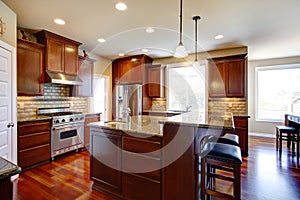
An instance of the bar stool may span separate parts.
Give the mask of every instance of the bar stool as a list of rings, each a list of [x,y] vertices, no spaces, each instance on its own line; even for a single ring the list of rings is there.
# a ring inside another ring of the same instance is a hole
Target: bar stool
[[[201,199],[204,200],[207,195],[208,199],[212,196],[221,198],[236,199],[241,199],[241,191],[240,170],[242,162],[241,151],[239,147],[237,146],[227,144],[217,143],[209,141],[209,137],[203,139],[208,142],[201,148],[201,152],[199,156],[201,156]],[[213,186],[212,182],[217,179],[220,179],[228,181],[234,184],[233,190],[233,194],[227,194],[216,190]],[[226,175],[220,173],[216,173],[215,168],[226,172]]]
[[[279,155],[281,158],[282,150],[282,141],[285,140],[287,141],[287,146],[289,149],[291,142],[292,144],[292,151],[296,150],[295,149],[295,142],[297,146],[296,154],[298,159],[299,155],[299,145],[300,139],[299,130],[296,129],[296,128],[289,126],[276,126],[276,150],[278,150],[278,141],[279,143]]]
[[[219,143],[228,144],[236,146],[239,146],[239,136],[234,134],[227,133],[223,136],[220,136],[217,141]]]

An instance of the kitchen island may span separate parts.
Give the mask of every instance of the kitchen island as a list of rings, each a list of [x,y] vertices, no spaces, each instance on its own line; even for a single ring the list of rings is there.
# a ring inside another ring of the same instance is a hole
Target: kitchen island
[[[198,199],[197,184],[198,170],[198,162],[199,144],[202,138],[207,134],[219,136],[234,128],[232,116],[216,116],[206,121],[199,113],[192,113],[190,112],[172,117],[137,116],[133,116],[128,123],[122,122],[96,122],[89,124],[91,132],[91,178],[94,182],[93,189],[101,191],[117,199],[143,199],[148,200],[162,199],[167,200]]]

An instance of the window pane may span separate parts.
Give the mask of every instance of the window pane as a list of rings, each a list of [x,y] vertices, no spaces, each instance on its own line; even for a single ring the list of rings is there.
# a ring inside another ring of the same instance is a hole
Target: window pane
[[[195,69],[192,65],[190,66],[174,67],[168,68],[168,99],[167,97],[168,105],[168,110],[185,110],[188,108],[192,111],[196,111],[205,112],[205,104],[206,100],[205,91],[205,85],[204,72],[205,66],[200,66],[200,68]]]
[[[257,110],[257,119],[260,120],[278,121],[282,121],[286,113],[300,113],[300,64],[298,65],[286,66],[266,67],[258,68],[257,71],[258,88],[257,90],[258,94]]]

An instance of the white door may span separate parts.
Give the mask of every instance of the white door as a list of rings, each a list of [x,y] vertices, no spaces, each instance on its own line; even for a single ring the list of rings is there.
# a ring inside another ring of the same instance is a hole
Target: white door
[[[16,138],[14,138],[14,130],[16,127],[13,121],[14,109],[12,107],[14,103],[12,100],[12,96],[13,92],[12,83],[13,78],[12,73],[13,69],[13,52],[8,50],[3,43],[0,43],[0,156],[5,158],[11,161],[16,162],[16,156],[14,156],[14,148]]]
[[[96,75],[96,73],[93,78],[93,87],[94,91],[93,92],[94,96],[91,98],[90,99],[90,111],[93,112],[101,112],[101,120],[105,120],[104,121],[108,120],[108,105],[109,99],[108,101],[109,91],[109,78],[105,76]]]

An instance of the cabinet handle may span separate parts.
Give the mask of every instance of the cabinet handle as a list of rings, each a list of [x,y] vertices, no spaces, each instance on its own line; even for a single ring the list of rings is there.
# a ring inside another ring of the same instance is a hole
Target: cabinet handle
[[[8,124],[7,127],[8,128],[14,127],[14,123],[12,122]]]

